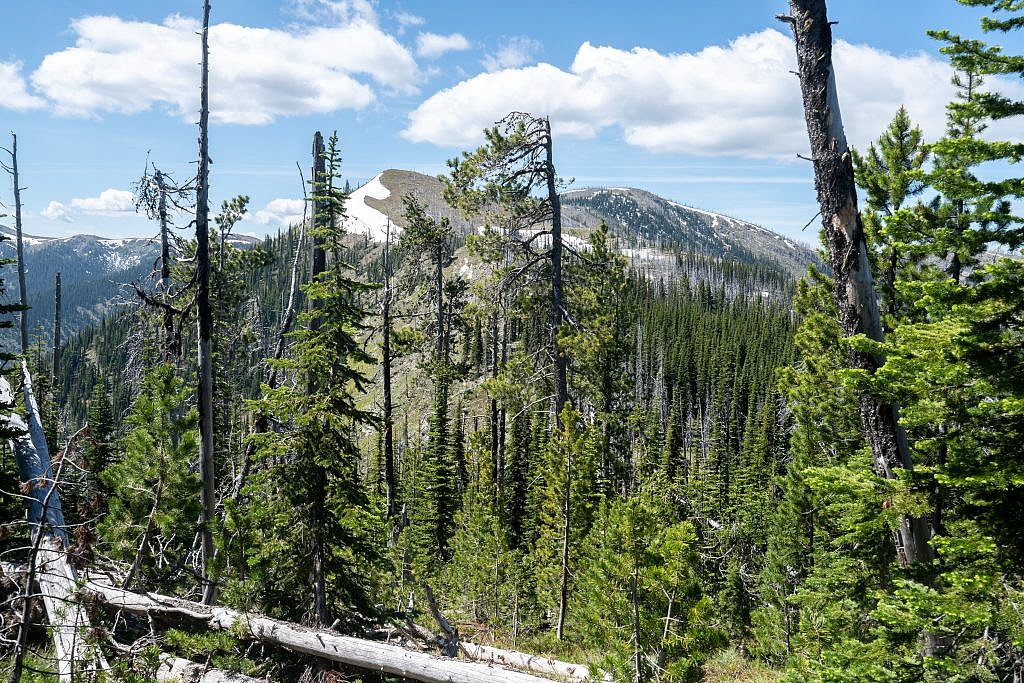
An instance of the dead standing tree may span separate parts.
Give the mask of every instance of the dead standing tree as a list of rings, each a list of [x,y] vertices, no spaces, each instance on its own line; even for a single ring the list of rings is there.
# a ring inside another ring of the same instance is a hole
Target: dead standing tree
[[[171,270],[172,260],[172,241],[178,241],[172,232],[173,226],[172,211],[183,212],[191,207],[195,191],[195,178],[181,186],[167,173],[155,166],[147,163],[147,169],[134,187],[135,210],[145,213],[148,219],[158,221],[161,250],[159,259],[154,268],[157,284],[155,297],[149,295],[138,282],[134,287],[140,299],[146,304],[161,311],[163,332],[161,348],[163,361],[168,363],[180,355],[182,349],[181,328],[190,306],[177,306],[177,300],[181,292],[190,288],[175,289]]]
[[[26,285],[24,261],[23,233],[21,191],[18,163],[18,152],[17,135],[11,131],[12,145],[10,149],[2,148],[10,157],[10,163],[0,162],[0,168],[11,175],[13,184],[16,238],[16,256],[19,266],[18,273],[20,302],[23,307],[20,313],[20,340],[22,353],[26,354],[29,347],[29,341],[28,310],[26,306]]]
[[[792,26],[795,40],[799,76],[815,174],[815,182],[834,281],[833,295],[845,336],[863,335],[877,343],[884,340],[863,225],[858,209],[853,165],[842,122],[832,61],[832,34],[824,0],[790,0],[791,15],[778,17]],[[913,467],[906,436],[899,424],[899,409],[896,404],[861,390],[858,394],[859,409],[864,434],[871,450],[876,474],[888,480],[897,480],[899,471],[910,472]],[[896,533],[899,560],[902,566],[929,561],[933,556],[926,519],[905,514]],[[852,347],[849,352],[850,366],[872,375],[885,363],[884,357]]]
[[[201,555],[203,574],[203,604],[212,604],[216,596],[216,587],[212,577],[215,548],[212,527],[216,507],[214,444],[212,337],[213,317],[210,299],[209,196],[209,150],[208,131],[209,109],[209,29],[210,1],[205,0],[201,39],[202,44],[199,137],[199,154],[196,199],[197,280],[198,344],[198,364],[199,368],[198,395],[200,442],[200,474],[202,482]]]

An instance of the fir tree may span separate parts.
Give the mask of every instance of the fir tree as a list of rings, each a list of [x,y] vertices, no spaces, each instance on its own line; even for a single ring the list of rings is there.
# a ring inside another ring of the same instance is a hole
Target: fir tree
[[[373,510],[359,475],[360,454],[356,428],[373,422],[373,416],[358,405],[366,380],[360,366],[372,362],[357,337],[366,315],[359,298],[369,287],[351,277],[343,257],[343,192],[335,186],[341,161],[335,133],[325,152],[326,171],[314,186],[314,198],[321,211],[312,235],[330,259],[314,280],[303,286],[311,308],[300,317],[301,327],[293,333],[292,355],[278,362],[281,368],[293,375],[294,381],[274,390],[267,386],[259,408],[268,411],[282,426],[282,431],[260,435],[261,452],[269,464],[252,486],[253,508],[247,531],[257,545],[250,556],[251,570],[242,589],[272,614],[330,624],[336,618],[351,627],[375,617],[374,576],[384,562],[379,548],[380,516]]]

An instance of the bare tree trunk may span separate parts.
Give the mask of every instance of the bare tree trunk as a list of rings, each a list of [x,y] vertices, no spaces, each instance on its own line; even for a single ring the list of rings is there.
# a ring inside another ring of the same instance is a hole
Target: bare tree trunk
[[[12,131],[12,147],[10,151],[11,163],[9,170],[12,177],[15,206],[16,247],[18,264],[18,276],[20,303],[25,307],[20,313],[20,331],[21,351],[23,355],[27,356],[29,344],[29,333],[26,282],[24,256],[21,191],[18,165],[17,142],[17,135]]]
[[[544,120],[547,183],[548,197],[551,207],[551,251],[550,255],[551,271],[551,344],[555,374],[555,388],[554,401],[555,423],[560,426],[562,417],[561,413],[568,399],[567,378],[567,361],[558,339],[558,334],[565,317],[566,304],[562,276],[562,254],[563,250],[560,199],[557,191],[555,169],[553,162],[553,144],[549,118]]]
[[[544,140],[548,197],[551,207],[552,224],[550,261],[551,265],[551,346],[553,358],[555,391],[554,398],[555,428],[560,431],[565,427],[562,423],[563,411],[568,399],[567,378],[567,359],[557,337],[565,318],[566,308],[562,277],[562,243],[560,199],[557,191],[555,169],[553,162],[553,144],[549,119],[544,118]],[[570,552],[570,538],[572,463],[571,451],[567,450],[565,466],[564,527],[562,551],[559,610],[556,632],[557,639],[562,640],[567,612]]]
[[[28,425],[16,412],[3,417],[2,422],[21,433],[10,438],[9,444],[18,464],[20,480],[28,484],[29,503],[27,513],[33,543],[24,585],[22,620],[10,682],[16,683],[21,676],[34,581],[38,581],[52,631],[60,682],[70,683],[77,665],[102,669],[107,666],[101,655],[88,656],[85,634],[89,629],[88,616],[72,598],[76,585],[76,575],[67,560],[66,549],[70,546],[57,487],[61,466],[54,475],[26,360],[21,359],[25,405],[28,416]],[[11,406],[14,401],[13,391],[5,378],[0,378],[0,403]]]
[[[324,239],[319,233],[324,219],[318,197],[323,196],[327,193],[329,180],[326,175],[325,150],[322,134],[318,131],[314,133],[313,146],[313,166],[311,178],[313,191],[312,214],[312,228],[311,281],[315,281],[326,269],[326,254],[323,247]],[[310,525],[313,538],[312,569],[312,583],[314,603],[314,613],[319,624],[326,625],[330,623],[329,617],[325,571],[326,551],[322,527],[325,514],[322,498],[318,496],[312,503]],[[324,491],[327,483],[322,468],[312,463],[314,481],[310,485]],[[313,316],[310,321],[311,332],[319,329],[321,322],[319,316]],[[310,312],[314,312],[320,307],[315,300],[309,300]],[[311,377],[306,389],[309,394],[314,394],[315,387]],[[305,453],[304,457],[313,462],[313,453]]]
[[[214,555],[215,551],[212,527],[215,511],[214,419],[213,415],[212,312],[210,300],[209,212],[209,157],[208,134],[209,105],[208,101],[209,47],[208,41],[210,6],[209,0],[204,0],[204,12],[202,34],[201,101],[199,128],[199,167],[197,187],[196,223],[198,285],[198,350],[199,382],[198,391],[200,443],[200,474],[202,482],[201,555],[203,578],[203,604],[212,604],[216,598],[216,587],[212,579]]]
[[[853,167],[842,123],[831,56],[832,37],[824,0],[791,0],[791,17],[781,17],[793,25],[801,87],[815,173],[815,181],[834,279],[833,295],[844,335],[863,334],[876,341],[883,341],[883,332],[873,283],[864,231],[858,209]],[[896,479],[898,470],[912,470],[912,463],[905,434],[899,424],[899,406],[861,391],[858,398],[864,434],[870,446],[877,474],[887,479]],[[924,518],[904,515],[897,533],[899,561],[903,565],[927,561],[933,557]],[[873,374],[886,361],[883,357],[850,349],[851,367]]]
[[[487,664],[437,657],[391,645],[342,635],[323,629],[316,630],[272,619],[256,614],[247,614],[221,607],[209,608],[196,603],[150,593],[138,594],[126,591],[97,578],[86,581],[84,590],[95,595],[108,605],[134,614],[179,621],[240,634],[244,637],[283,647],[292,651],[375,671],[430,683],[542,683],[548,679],[503,669]]]
[[[55,299],[54,318],[53,341],[51,376],[51,386],[55,396],[57,395],[56,383],[59,376],[59,369],[61,349],[61,328],[62,324],[61,317],[62,312],[61,305],[61,275],[58,271],[55,276]]]
[[[382,308],[382,363],[383,385],[383,438],[386,510],[389,521],[396,513],[396,488],[393,437],[393,414],[391,376],[391,349],[390,345],[391,329],[391,310],[392,296],[390,252],[391,222],[388,218],[383,261],[384,288]]]
[[[177,353],[174,330],[173,312],[170,306],[170,288],[171,284],[170,253],[166,196],[166,188],[163,173],[157,168],[154,174],[154,178],[158,191],[158,215],[160,226],[161,254],[160,288],[164,305],[163,310],[163,321],[164,333],[163,356],[164,362],[169,362]]]

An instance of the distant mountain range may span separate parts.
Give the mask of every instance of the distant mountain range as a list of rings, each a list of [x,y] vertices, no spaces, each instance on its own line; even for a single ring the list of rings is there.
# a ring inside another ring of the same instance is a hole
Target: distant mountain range
[[[818,255],[812,250],[759,225],[720,214],[684,205],[643,190],[631,188],[591,188],[569,191],[562,195],[564,230],[570,242],[585,242],[585,236],[604,220],[635,268],[663,276],[679,276],[679,253],[695,254],[707,259],[773,267],[798,279],[806,273],[808,264],[818,262]],[[388,169],[351,193],[347,207],[349,232],[374,241],[383,241],[388,222],[399,231],[403,225],[401,198],[412,192],[434,216],[448,215],[459,230],[466,231],[478,229],[479,225],[459,215],[443,202],[440,182],[435,177],[409,171]]]
[[[586,244],[586,234],[604,219],[632,267],[653,277],[719,280],[726,263],[772,269],[788,280],[798,279],[817,258],[814,252],[763,227],[745,221],[677,203],[643,190],[628,188],[593,188],[568,191],[563,196],[563,217],[568,242],[578,247]],[[66,335],[83,328],[135,299],[127,285],[151,274],[157,262],[160,244],[156,238],[110,239],[89,235],[56,238],[25,235],[25,242],[31,329],[48,340],[52,326],[55,273],[62,273],[63,326]],[[444,203],[438,178],[410,171],[388,169],[352,192],[346,206],[348,231],[369,241],[382,242],[390,224],[393,235],[404,227],[402,197],[411,192],[426,206],[429,214],[449,216],[457,229],[464,233],[481,228],[478,221],[467,220]],[[17,300],[17,276],[12,264],[2,268],[7,301]],[[15,254],[13,231],[3,227],[0,232],[12,239],[0,243],[0,257],[13,258]],[[259,241],[241,235],[233,241],[242,246]]]

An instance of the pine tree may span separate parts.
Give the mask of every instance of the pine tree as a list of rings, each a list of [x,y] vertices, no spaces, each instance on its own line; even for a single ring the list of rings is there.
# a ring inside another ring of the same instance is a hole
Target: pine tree
[[[575,592],[574,569],[579,560],[578,550],[592,523],[596,477],[596,436],[594,430],[581,425],[578,413],[567,406],[560,422],[563,426],[548,444],[545,461],[542,467],[543,487],[541,492],[540,527],[537,543],[538,567],[538,589],[547,608],[556,615],[556,638],[562,640],[569,617],[569,604]]]
[[[110,493],[108,511],[100,523],[98,531],[105,551],[111,558],[128,564],[125,586],[134,587],[137,582],[150,588],[166,590],[183,577],[177,576],[160,576],[155,572],[158,565],[183,566],[192,551],[192,535],[183,531],[192,528],[199,515],[199,479],[192,469],[198,450],[197,413],[186,406],[192,394],[168,363],[158,366],[145,376],[127,422],[131,429],[125,439],[125,453],[122,459],[104,470],[99,477]]]

